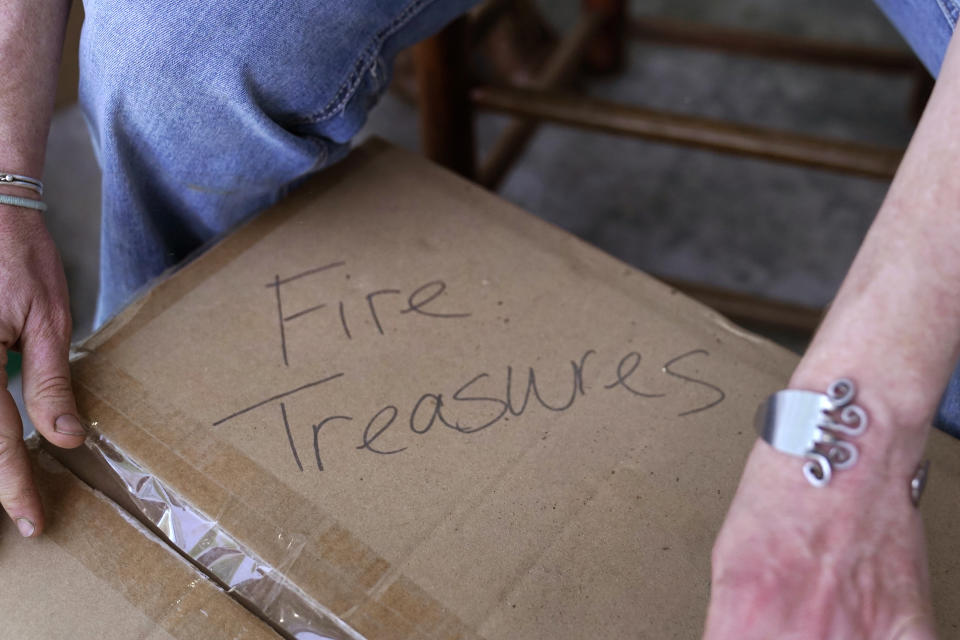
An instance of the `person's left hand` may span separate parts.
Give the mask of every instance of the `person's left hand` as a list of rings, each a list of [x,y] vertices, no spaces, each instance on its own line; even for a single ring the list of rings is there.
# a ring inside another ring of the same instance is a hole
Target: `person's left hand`
[[[906,478],[859,466],[836,475],[828,487],[811,488],[801,474],[802,462],[758,442],[750,457],[739,488],[713,550],[712,587],[704,640],[935,640],[930,601],[925,545],[921,518],[909,499]]]

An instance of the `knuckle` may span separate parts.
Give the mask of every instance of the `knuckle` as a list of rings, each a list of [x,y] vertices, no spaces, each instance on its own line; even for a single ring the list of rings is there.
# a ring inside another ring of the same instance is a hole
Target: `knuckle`
[[[32,299],[26,312],[23,316],[21,338],[36,343],[48,343],[67,348],[70,335],[72,331],[72,320],[69,308],[69,300],[54,290],[56,287],[48,283],[40,285],[41,289]]]
[[[42,315],[38,323],[40,335],[45,339],[60,342],[68,342],[72,327],[72,323],[69,311],[56,304],[48,307]]]
[[[27,451],[21,438],[8,434],[0,434],[0,500],[7,511],[13,513],[30,509],[36,502],[36,490],[29,474],[29,464],[26,458]]]
[[[49,328],[53,335],[60,338],[66,337],[68,341],[72,328],[72,323],[69,311],[62,311],[54,314],[48,321]]]
[[[35,402],[54,402],[58,401],[71,400],[73,396],[71,384],[69,377],[64,375],[49,376],[31,385],[29,391],[29,399]]]
[[[23,446],[22,440],[18,437],[12,436],[8,434],[0,434],[0,474],[13,463],[16,457],[20,453]]]
[[[30,506],[33,501],[33,492],[27,483],[18,483],[11,491],[3,493],[3,503],[5,508],[10,511],[20,511]]]

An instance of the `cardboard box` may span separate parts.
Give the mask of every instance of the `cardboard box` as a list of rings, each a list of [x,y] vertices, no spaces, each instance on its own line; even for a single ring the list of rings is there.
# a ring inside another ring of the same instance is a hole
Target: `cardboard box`
[[[97,494],[46,454],[33,450],[33,462],[47,514],[48,528],[43,537],[23,540],[8,517],[0,518],[0,638],[7,640],[39,639],[168,640],[222,639],[227,640],[278,640],[282,637],[224,593],[193,566],[102,495]]]
[[[784,385],[797,358],[622,263],[411,154],[374,141],[165,281],[90,341],[74,372],[81,410],[103,435],[72,468],[118,497],[152,487],[133,504],[195,558],[209,550],[197,541],[216,539],[262,570],[262,593],[242,593],[249,605],[295,636],[288,622],[314,613],[331,638],[699,638],[708,597],[711,546],[736,486],[744,458],[755,439],[752,417],[760,400]],[[956,443],[937,433],[930,443],[935,470],[924,508],[930,525],[935,599],[942,630],[960,624],[960,568],[952,548],[960,467]],[[235,588],[233,568],[210,567],[218,580]]]

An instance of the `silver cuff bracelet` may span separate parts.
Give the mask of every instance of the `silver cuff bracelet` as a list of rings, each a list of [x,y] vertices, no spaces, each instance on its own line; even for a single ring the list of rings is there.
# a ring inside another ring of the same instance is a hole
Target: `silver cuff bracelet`
[[[849,378],[841,378],[832,383],[825,394],[801,390],[782,390],[769,397],[757,410],[756,427],[762,439],[777,450],[807,459],[802,468],[804,476],[814,487],[823,487],[829,483],[834,469],[848,469],[857,463],[859,452],[856,446],[841,437],[857,437],[865,431],[868,423],[866,412],[859,406],[852,404],[856,390],[854,383]],[[909,496],[913,506],[918,506],[926,485],[930,464],[928,459],[918,465],[909,481]]]
[[[829,483],[834,469],[841,470],[854,466],[859,458],[857,446],[842,438],[854,438],[864,433],[868,423],[866,412],[859,406],[852,404],[856,390],[852,379],[842,378],[830,384],[825,394],[811,391],[787,389],[773,394],[759,407],[756,418],[756,427],[762,439],[778,451],[805,458],[803,473],[812,486],[823,487]]]

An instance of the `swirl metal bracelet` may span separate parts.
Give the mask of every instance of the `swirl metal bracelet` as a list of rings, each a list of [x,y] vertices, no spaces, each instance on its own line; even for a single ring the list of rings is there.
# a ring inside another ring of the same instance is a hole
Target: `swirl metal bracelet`
[[[759,407],[756,418],[756,427],[762,439],[777,450],[807,459],[803,466],[803,475],[815,487],[825,487],[830,481],[834,470],[843,470],[854,466],[858,459],[858,450],[855,444],[843,438],[856,438],[864,432],[868,423],[866,412],[860,407],[852,403],[856,392],[855,384],[848,378],[841,378],[831,383],[825,394],[811,391],[787,389],[773,394]]]

